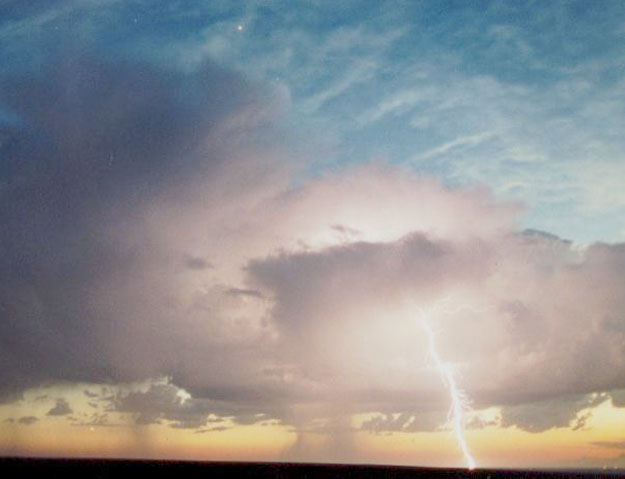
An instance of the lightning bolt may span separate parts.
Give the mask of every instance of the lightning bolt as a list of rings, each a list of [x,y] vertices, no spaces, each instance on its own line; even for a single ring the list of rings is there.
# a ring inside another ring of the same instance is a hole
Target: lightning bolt
[[[440,356],[436,347],[435,337],[434,333],[429,324],[427,312],[419,308],[420,323],[427,336],[428,340],[430,354],[433,359],[435,364],[441,375],[444,384],[449,392],[451,400],[451,404],[448,416],[448,420],[452,421],[453,425],[454,434],[463,454],[466,463],[469,470],[473,470],[476,466],[476,462],[470,452],[464,436],[464,432],[466,420],[466,412],[470,410],[469,401],[465,392],[457,386],[453,373],[451,364],[443,361]]]

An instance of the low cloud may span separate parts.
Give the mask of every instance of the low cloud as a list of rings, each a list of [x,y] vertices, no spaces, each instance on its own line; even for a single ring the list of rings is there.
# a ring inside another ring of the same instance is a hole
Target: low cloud
[[[613,449],[625,449],[625,440],[620,440],[622,441],[594,441],[590,443],[590,444],[604,448]]]
[[[552,428],[561,428],[570,426],[574,430],[582,429],[592,413],[589,411],[583,414],[581,412],[594,407],[607,400],[607,394],[592,394],[569,398],[564,397],[553,400],[503,407],[501,413],[501,423],[503,427],[515,426],[523,430],[536,433],[545,431]]]
[[[618,407],[625,407],[625,389],[623,389],[619,390],[611,391],[610,394],[611,399],[613,406]]]
[[[62,416],[70,414],[73,412],[68,402],[64,399],[57,399],[55,406],[47,412],[47,416]]]
[[[447,421],[447,414],[443,411],[422,411],[414,414],[408,413],[398,413],[394,414],[378,415],[364,422],[361,427],[362,430],[372,432],[378,434],[386,432],[410,432],[433,431],[443,426]]]
[[[231,427],[223,426],[215,426],[209,428],[199,429],[195,432],[199,434],[207,433],[212,432],[221,432],[226,431],[232,429]]]
[[[163,378],[150,382],[147,387],[121,388],[106,399],[104,404],[107,412],[112,413],[123,413],[131,415],[135,425],[166,424],[170,427],[178,429],[193,429],[205,432],[225,430],[224,422],[231,420],[238,424],[252,424],[271,419],[275,416],[268,405],[264,412],[260,412],[264,405],[259,401],[251,401],[243,395],[240,402],[205,398],[204,397],[194,398],[188,392],[172,383],[169,378]],[[217,426],[205,427],[210,424],[220,424]]]
[[[134,415],[135,425],[145,425],[158,423],[164,420],[173,421],[172,427],[196,429],[204,425],[210,410],[208,402],[192,400],[180,389],[166,382],[153,384],[145,391],[133,391],[126,393],[121,392],[112,398],[110,410],[115,412],[130,413]]]
[[[30,425],[35,423],[36,422],[40,419],[34,416],[23,416],[25,417],[20,417],[17,422],[20,424],[26,425]]]

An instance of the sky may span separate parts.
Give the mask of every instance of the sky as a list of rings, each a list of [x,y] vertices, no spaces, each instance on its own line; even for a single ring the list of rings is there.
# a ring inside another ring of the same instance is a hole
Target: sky
[[[479,467],[625,467],[625,100],[625,6],[624,2],[276,1],[1,0],[0,13],[0,455],[307,461],[465,466],[448,414],[451,400],[421,321],[433,330],[437,352],[467,400],[464,437]]]

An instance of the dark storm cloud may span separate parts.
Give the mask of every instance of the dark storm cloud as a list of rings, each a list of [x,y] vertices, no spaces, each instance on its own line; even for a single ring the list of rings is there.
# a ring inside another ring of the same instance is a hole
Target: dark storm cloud
[[[38,421],[39,420],[37,417],[33,416],[25,416],[18,419],[18,423],[26,425],[30,425]]]
[[[112,399],[111,410],[136,414],[135,423],[141,425],[157,423],[162,419],[175,421],[175,427],[186,428],[198,428],[204,424],[210,411],[210,407],[206,401],[190,400],[193,402],[185,401],[183,397],[178,395],[179,389],[171,384],[152,384],[146,392],[132,392],[118,395]]]
[[[62,399],[57,399],[55,406],[48,411],[47,414],[49,416],[61,416],[70,414],[73,412],[69,404],[66,400],[61,398]]]
[[[225,400],[190,397],[186,392],[169,382],[154,383],[145,391],[120,392],[108,400],[107,410],[117,412],[133,414],[136,425],[146,425],[168,421],[170,427],[178,429],[198,429],[209,423],[221,423],[227,418],[231,418],[238,424],[252,424],[276,417],[277,412],[269,405],[260,401],[250,400],[250,395],[242,391],[239,395],[240,401],[233,400],[231,395]],[[222,425],[214,428],[202,429],[201,433],[210,430],[224,430]],[[267,412],[258,412],[263,410]]]
[[[612,402],[615,407],[625,407],[625,389],[621,389],[621,390],[612,391],[610,394]]]
[[[239,77],[209,65],[192,75],[174,74],[138,64],[109,63],[85,56],[59,55],[36,73],[0,77],[0,105],[14,113],[18,121],[0,128],[0,299],[0,397],[43,380],[115,381],[124,375],[111,362],[111,348],[102,335],[120,319],[112,309],[98,305],[97,290],[122,277],[140,276],[147,259],[155,251],[152,241],[141,229],[147,207],[158,197],[189,185],[196,178],[208,178],[225,160],[228,143],[206,145],[206,138],[230,115],[254,103],[255,91]],[[182,256],[189,268],[209,267],[208,261]],[[139,232],[130,239],[129,231]]]
[[[438,326],[437,342],[442,356],[462,368],[458,374],[477,408],[501,405],[501,425],[538,433],[556,427],[584,428],[591,408],[608,399],[608,395],[589,393],[613,390],[624,385],[623,315],[624,245],[596,244],[580,250],[552,235],[515,233],[476,241],[440,240],[421,234],[412,234],[394,242],[373,244],[360,242],[308,253],[280,254],[250,263],[248,270],[263,294],[275,299],[273,315],[288,339],[286,348],[295,364],[303,364],[312,376],[324,377],[332,397],[344,399],[345,390],[355,391],[365,383],[389,395],[365,410],[387,412],[368,421],[363,427],[372,431],[391,431],[411,427],[426,427],[421,420],[431,401],[431,393],[441,387],[440,378],[430,374],[426,355],[413,353],[426,349],[417,323],[419,305],[428,310],[429,319]],[[401,392],[412,391],[413,410],[400,402]],[[352,407],[364,407],[363,395],[352,401]],[[614,405],[622,404],[618,393],[611,394]],[[439,407],[447,402],[444,397],[438,399]]]
[[[366,420],[362,425],[360,429],[378,434],[386,432],[408,432],[433,431],[445,423],[447,414],[443,411],[422,411],[414,414],[405,413],[378,415]]]
[[[568,427],[572,422],[572,430],[582,429],[589,418],[588,414],[580,414],[584,409],[593,408],[607,399],[607,394],[591,394],[572,397],[562,397],[554,400],[503,407],[501,411],[501,427],[515,426],[529,432],[542,432],[555,427]]]
[[[394,243],[377,243],[359,242],[326,250],[322,253],[285,255],[250,263],[249,270],[251,275],[276,292],[277,305],[276,318],[283,323],[285,329],[296,327],[318,327],[318,321],[307,322],[307,318],[300,312],[309,311],[317,313],[316,306],[318,295],[322,295],[330,302],[340,301],[342,297],[353,294],[358,295],[374,291],[379,295],[386,295],[391,303],[394,295],[399,299],[407,280],[422,294],[433,294],[442,282],[442,278],[450,278],[450,282],[461,281],[475,269],[485,268],[488,264],[488,252],[477,242],[469,247],[473,257],[458,250],[451,242],[430,240],[425,234],[416,233]],[[303,310],[305,304],[308,308]]]
[[[187,257],[184,261],[184,265],[191,270],[202,270],[215,267],[209,261],[204,258],[198,257]]]

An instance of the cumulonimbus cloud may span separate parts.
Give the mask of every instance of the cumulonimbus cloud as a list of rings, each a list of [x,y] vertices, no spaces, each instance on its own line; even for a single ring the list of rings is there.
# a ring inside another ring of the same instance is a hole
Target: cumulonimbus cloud
[[[427,355],[425,340],[416,320],[418,307],[429,311],[442,355],[456,366],[462,385],[479,406],[520,404],[625,387],[625,245],[594,244],[583,249],[551,235],[517,228],[519,205],[497,202],[486,189],[455,190],[401,167],[379,164],[348,168],[294,184],[275,117],[288,95],[250,85],[239,76],[208,66],[194,73],[180,74],[134,65],[70,58],[35,75],[5,81],[0,98],[21,121],[2,127],[2,164],[0,190],[0,309],[5,320],[0,324],[0,381],[5,395],[47,381],[118,382],[170,376],[171,382],[113,399],[110,408],[139,414],[144,422],[169,419],[180,427],[202,426],[209,411],[250,422],[250,418],[276,418],[299,427],[316,414],[348,415],[359,412],[401,413],[417,429],[430,421],[411,419],[422,410],[433,417],[446,407],[444,391]],[[506,420],[532,430],[532,418],[513,409]],[[175,391],[182,387],[195,398],[184,405]]]

